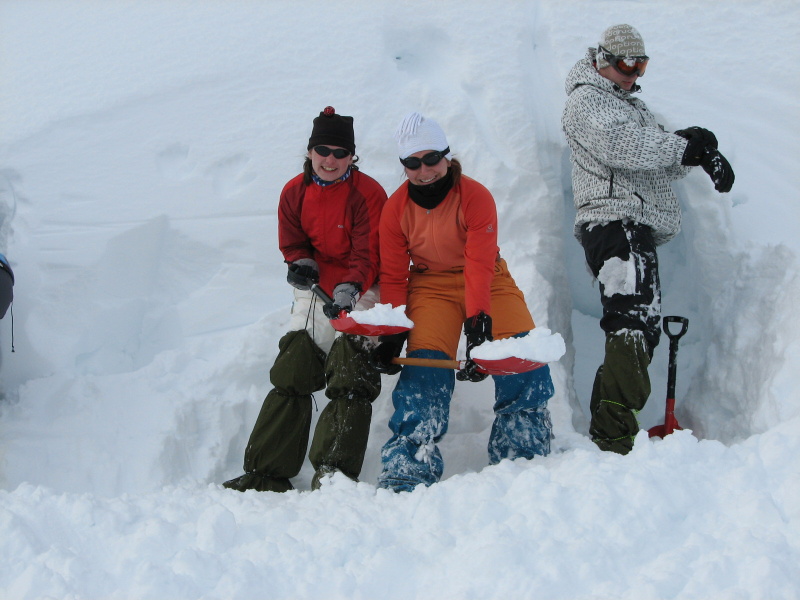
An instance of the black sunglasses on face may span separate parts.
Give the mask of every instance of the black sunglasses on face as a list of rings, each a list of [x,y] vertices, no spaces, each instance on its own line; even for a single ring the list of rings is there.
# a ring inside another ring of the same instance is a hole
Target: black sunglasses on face
[[[322,157],[327,157],[332,154],[337,159],[341,159],[345,158],[351,154],[349,150],[341,148],[333,149],[326,146],[320,146],[315,146],[313,149],[316,153]]]
[[[431,167],[437,165],[450,151],[449,147],[448,147],[442,151],[435,151],[427,154],[420,158],[416,157],[410,157],[400,160],[404,167],[410,170],[417,170],[424,164]]]

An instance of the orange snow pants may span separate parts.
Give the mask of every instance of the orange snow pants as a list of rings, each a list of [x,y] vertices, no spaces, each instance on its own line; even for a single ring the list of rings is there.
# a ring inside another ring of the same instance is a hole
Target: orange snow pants
[[[406,315],[415,323],[409,334],[406,353],[420,349],[439,350],[455,360],[464,321],[467,317],[465,303],[465,278],[462,270],[446,271],[412,271],[409,276]],[[495,263],[494,276],[491,286],[491,303],[492,331],[494,339],[504,339],[533,329],[535,325],[526,304],[523,293],[519,289],[510,274],[505,259],[500,259]]]

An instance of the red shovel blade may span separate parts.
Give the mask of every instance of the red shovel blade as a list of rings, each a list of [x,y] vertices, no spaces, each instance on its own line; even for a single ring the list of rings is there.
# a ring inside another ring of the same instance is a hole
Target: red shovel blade
[[[528,372],[543,367],[546,363],[539,362],[513,356],[500,359],[483,359],[477,358],[473,359],[480,371],[492,375],[507,375]]]
[[[357,322],[347,311],[343,310],[337,319],[333,319],[329,322],[335,330],[348,334],[354,335],[371,336],[379,336],[390,335],[407,331],[411,328],[397,325],[381,325],[361,323]]]
[[[658,437],[663,438],[677,430],[682,430],[674,415],[674,411],[675,399],[668,398],[666,402],[665,423],[662,425],[658,425],[653,427],[648,430],[649,437]]]

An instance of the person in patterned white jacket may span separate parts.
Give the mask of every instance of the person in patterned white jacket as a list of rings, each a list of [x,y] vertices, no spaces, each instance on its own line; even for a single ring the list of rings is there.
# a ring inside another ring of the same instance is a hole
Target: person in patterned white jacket
[[[647,369],[660,336],[660,288],[656,247],[672,239],[680,230],[681,210],[670,183],[687,175],[693,166],[701,166],[708,174],[718,192],[729,192],[734,181],[733,169],[719,151],[716,136],[705,128],[691,127],[671,133],[659,125],[644,103],[632,95],[641,89],[636,80],[643,75],[649,62],[641,34],[631,26],[623,23],[604,30],[597,47],[589,48],[585,57],[572,68],[566,79],[567,99],[561,122],[571,153],[573,192],[577,211],[574,233],[584,249],[588,266],[599,283],[604,315],[599,323],[606,334],[605,357],[596,374],[590,402],[592,440],[602,449],[625,454],[631,450],[639,427],[635,414],[643,408],[651,391]]]

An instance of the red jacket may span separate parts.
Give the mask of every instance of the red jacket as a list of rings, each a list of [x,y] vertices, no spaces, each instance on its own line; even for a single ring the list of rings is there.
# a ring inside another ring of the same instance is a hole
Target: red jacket
[[[462,174],[459,182],[436,208],[428,211],[411,201],[408,192],[408,182],[404,183],[389,199],[383,211],[380,223],[381,270],[380,279],[381,302],[397,306],[407,304],[407,287],[410,262],[418,269],[437,271],[463,270],[465,279],[465,295],[466,313],[469,318],[482,311],[490,315],[491,299],[490,291],[496,262],[499,257],[496,205],[491,194],[483,185]]]
[[[313,258],[319,266],[321,287],[330,295],[337,284],[344,282],[358,283],[364,292],[376,282],[379,271],[379,223],[381,211],[387,199],[385,191],[375,180],[354,169],[346,181],[326,186],[316,184],[304,185],[302,173],[289,181],[282,190],[278,210],[279,246],[286,262],[293,262],[301,258]]]

